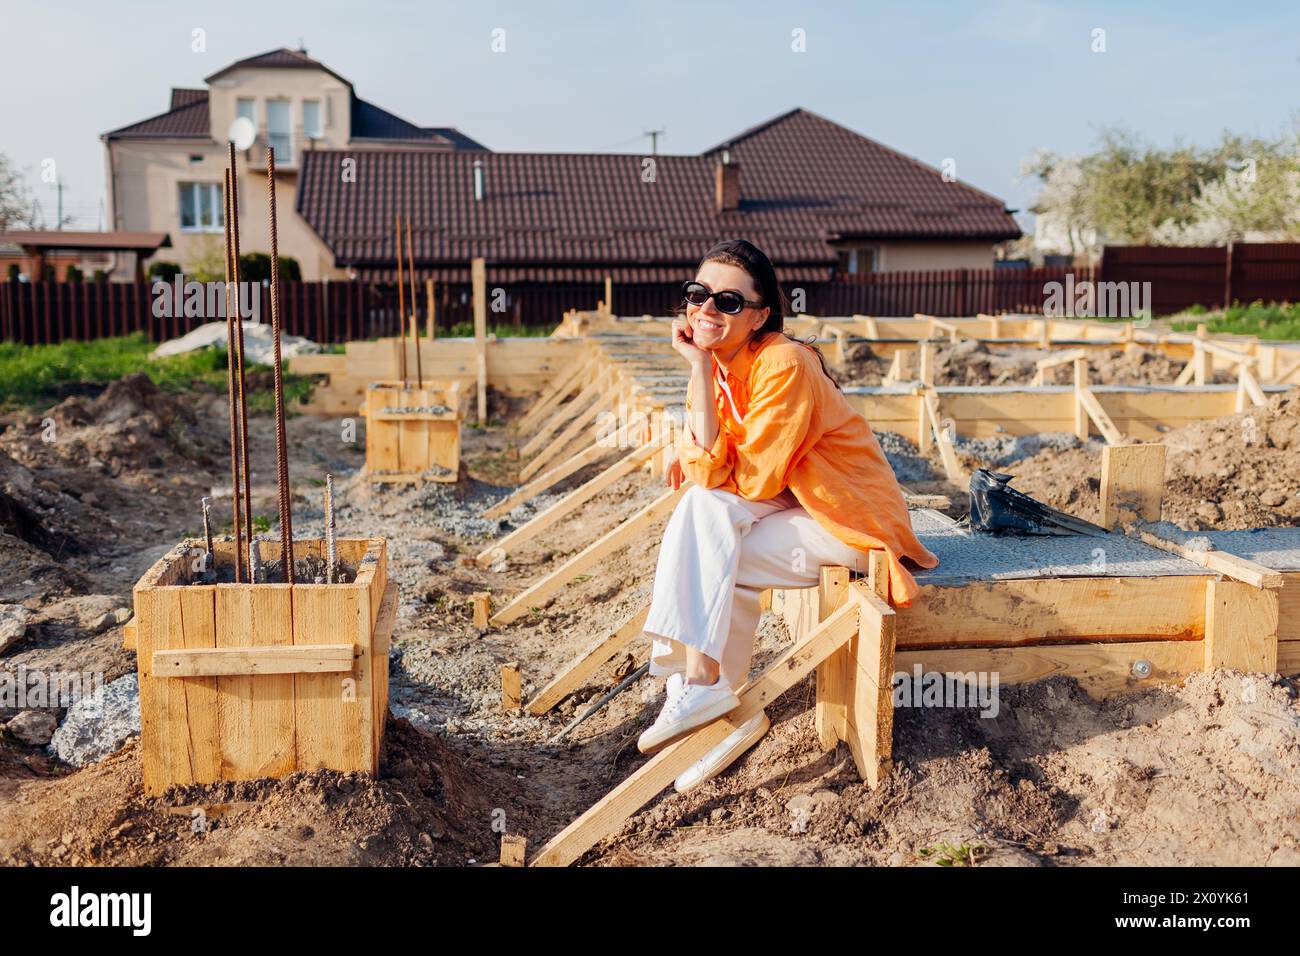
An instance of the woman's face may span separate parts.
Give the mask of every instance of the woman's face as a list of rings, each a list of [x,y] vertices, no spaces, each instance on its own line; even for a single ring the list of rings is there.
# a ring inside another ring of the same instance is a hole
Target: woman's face
[[[727,315],[717,310],[714,299],[710,297],[702,306],[696,306],[688,303],[686,316],[695,345],[700,348],[725,352],[739,348],[748,340],[753,331],[761,327],[770,312],[768,308],[745,307],[738,315]],[[750,275],[738,266],[710,261],[703,264],[697,272],[696,280],[713,292],[732,291],[740,293],[746,301],[759,301],[761,297]]]

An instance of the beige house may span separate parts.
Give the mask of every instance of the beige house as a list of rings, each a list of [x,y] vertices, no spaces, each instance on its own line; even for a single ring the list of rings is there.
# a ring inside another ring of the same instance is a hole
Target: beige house
[[[335,266],[333,254],[295,212],[299,174],[305,153],[321,150],[372,151],[484,151],[484,147],[454,129],[419,127],[359,98],[350,82],[300,50],[279,49],[235,62],[207,77],[203,89],[173,89],[168,111],[104,135],[111,228],[115,230],[170,233],[174,247],[157,256],[179,262],[188,272],[202,266],[220,271],[224,228],[222,190],[230,126],[237,117],[248,117],[257,131],[256,142],[239,156],[241,252],[269,252],[267,147],[275,148],[279,252],[298,260],[304,279],[343,278],[348,272]]]

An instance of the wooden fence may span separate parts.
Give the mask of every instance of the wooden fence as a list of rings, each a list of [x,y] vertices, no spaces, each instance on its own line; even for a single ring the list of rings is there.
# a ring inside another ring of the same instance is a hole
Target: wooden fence
[[[1168,314],[1198,303],[1211,307],[1232,300],[1300,301],[1300,244],[1240,244],[1227,248],[1107,247],[1097,271],[1083,267],[966,269],[865,274],[826,281],[784,284],[793,311],[822,316],[854,315],[909,316],[917,312],[941,316],[1011,313],[1042,314],[1049,283],[1084,282],[1149,282],[1154,314]],[[183,314],[155,315],[153,283],[29,282],[0,281],[0,340],[39,344],[142,332],[154,342],[174,338],[220,316]],[[284,282],[282,291],[283,327],[287,332],[328,344],[397,334],[399,290],[391,281]],[[605,293],[603,282],[521,283],[495,287],[488,267],[488,316],[492,326],[552,328],[567,309],[592,309]],[[416,314],[423,330],[431,301],[440,334],[473,320],[470,285],[423,282],[416,287]],[[677,283],[614,284],[613,311],[620,315],[666,315],[681,302]],[[260,293],[260,319],[270,322],[269,291],[264,285]]]

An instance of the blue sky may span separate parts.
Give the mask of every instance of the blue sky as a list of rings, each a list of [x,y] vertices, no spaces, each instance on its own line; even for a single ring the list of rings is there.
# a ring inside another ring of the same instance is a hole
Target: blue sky
[[[803,106],[933,165],[952,157],[958,177],[1023,209],[1033,190],[1016,178],[1019,161],[1040,146],[1064,152],[1087,150],[1105,125],[1124,125],[1160,144],[1213,142],[1223,130],[1274,136],[1292,123],[1300,80],[1300,3],[1238,2],[984,0],[980,2],[643,2],[637,3],[481,2],[244,2],[18,2],[6,0],[0,67],[0,149],[17,162],[52,223],[55,190],[38,180],[42,159],[54,158],[79,227],[96,228],[104,190],[103,132],[165,110],[171,86],[202,86],[202,78],[237,58],[302,41],[309,53],[352,81],[359,95],[420,125],[454,125],[495,150],[646,152],[643,130],[665,128],[659,151],[692,154],[793,106]],[[505,29],[506,53],[490,51],[494,28]],[[194,29],[206,30],[206,53],[191,50]],[[1093,30],[1105,29],[1106,52],[1092,53]],[[806,32],[806,52],[791,51],[795,29]]]

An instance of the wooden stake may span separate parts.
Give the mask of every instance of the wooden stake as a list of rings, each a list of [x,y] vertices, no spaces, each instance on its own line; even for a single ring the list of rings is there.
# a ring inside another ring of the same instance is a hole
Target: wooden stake
[[[500,863],[501,867],[524,867],[526,858],[526,837],[519,835],[503,834],[501,840]]]
[[[488,416],[487,403],[487,371],[486,348],[487,324],[486,295],[486,279],[485,258],[475,257],[471,263],[471,274],[475,339],[477,388],[477,421],[481,424],[486,424]]]
[[[490,611],[490,592],[477,592],[472,595],[473,607],[473,622],[475,627],[488,627]]]
[[[502,712],[508,712],[520,708],[522,703],[521,688],[521,676],[518,662],[509,662],[501,665],[502,699],[501,706]]]

